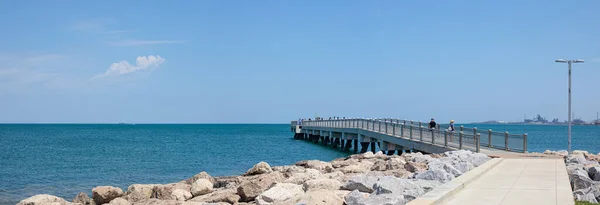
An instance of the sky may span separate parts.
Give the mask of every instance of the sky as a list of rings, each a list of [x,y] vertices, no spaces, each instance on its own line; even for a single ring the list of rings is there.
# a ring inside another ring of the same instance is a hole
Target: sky
[[[548,118],[567,119],[568,68],[566,64],[554,63],[555,58],[584,59],[586,63],[573,65],[573,111],[576,117],[593,120],[600,109],[600,1],[590,0],[572,1],[518,0],[494,1],[356,1],[351,0],[259,1],[180,1],[159,2],[138,1],[0,1],[0,123],[286,123],[299,118],[339,116],[350,117],[387,117],[426,121],[433,117],[440,121],[469,122],[491,120],[517,121],[539,114]]]

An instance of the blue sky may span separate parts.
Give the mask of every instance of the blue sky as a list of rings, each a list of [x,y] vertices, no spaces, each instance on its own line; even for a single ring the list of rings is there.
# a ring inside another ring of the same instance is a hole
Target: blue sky
[[[459,122],[481,121],[490,119],[514,121],[540,113],[550,118],[567,119],[567,65],[554,63],[555,58],[585,58],[586,63],[573,65],[573,110],[577,116],[591,121],[600,109],[600,20],[600,1],[514,1],[194,1],[151,2],[147,1],[1,1],[0,9],[0,122],[150,123],[265,122],[287,122],[302,116],[391,117],[425,121],[432,117],[442,121],[453,119]]]

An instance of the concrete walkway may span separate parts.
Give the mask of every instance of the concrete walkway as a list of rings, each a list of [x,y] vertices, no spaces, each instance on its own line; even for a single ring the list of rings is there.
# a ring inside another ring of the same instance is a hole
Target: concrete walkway
[[[562,159],[541,158],[540,159],[530,158],[515,158],[511,159],[505,159],[497,165],[467,185],[443,204],[454,205],[479,205],[483,204],[490,205],[533,205],[537,204],[544,205],[573,205],[574,202],[569,180],[564,163]]]

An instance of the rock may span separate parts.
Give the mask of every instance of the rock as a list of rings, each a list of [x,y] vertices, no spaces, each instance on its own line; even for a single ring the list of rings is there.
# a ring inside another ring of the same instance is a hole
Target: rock
[[[587,161],[586,160],[583,154],[571,154],[566,157],[566,163],[569,164],[582,164]]]
[[[458,170],[462,173],[465,173],[469,171],[475,167],[474,165],[468,162],[464,161],[460,161],[452,164],[452,166]]]
[[[464,173],[457,169],[451,164],[453,162],[437,160],[434,160],[429,163],[428,164],[428,170],[442,170],[448,173],[454,175],[452,176],[457,177],[463,174]]]
[[[593,203],[598,203],[598,202],[595,196],[594,189],[591,187],[589,187],[585,189],[580,189],[573,192],[573,197],[574,195],[575,200],[580,201],[585,201]]]
[[[322,175],[322,178],[330,179],[341,180],[341,179],[344,175],[344,173],[340,171],[336,171]]]
[[[152,199],[147,199],[143,200],[133,203],[133,205],[179,205],[179,203],[182,203],[175,200],[162,200],[154,198],[150,198]]]
[[[297,166],[301,166],[307,168],[315,169],[320,171],[323,173],[328,173],[332,172],[333,168],[332,164],[328,162],[325,162],[317,160],[306,160],[295,163]]]
[[[193,197],[190,191],[185,190],[181,189],[175,189],[171,194],[174,200],[179,201],[185,201],[192,198]]]
[[[376,156],[372,153],[374,152],[364,152],[366,153],[351,155],[350,158],[355,159],[368,159],[373,158]]]
[[[334,191],[330,190],[310,190],[300,197],[300,199],[296,200],[294,204],[299,205],[299,204],[310,205],[330,205],[335,204],[340,205],[344,203],[344,200],[335,193]]]
[[[320,171],[313,169],[305,169],[304,172],[301,172],[291,173],[291,177],[290,175],[289,178],[284,180],[284,182],[288,183],[292,183],[301,185],[306,181],[313,179],[315,179],[321,177],[322,173]]]
[[[403,159],[405,158],[399,158],[393,157],[395,158],[391,158],[387,161],[386,168],[388,170],[392,170],[403,169],[405,168],[405,164],[408,163]]]
[[[132,204],[128,201],[120,197],[114,199],[109,202],[110,205],[130,205]]]
[[[373,185],[378,181],[379,177],[380,176],[374,176],[367,174],[360,174],[350,178],[346,184],[341,188],[343,189],[353,191],[353,190],[357,190],[361,192],[366,192],[371,193],[375,190],[373,190]]]
[[[430,157],[432,156],[426,155],[421,154],[423,153],[418,152],[417,153],[405,154],[405,158],[409,161],[420,163],[427,163],[434,158]]]
[[[584,157],[585,155],[586,160],[596,162],[600,162],[600,156],[592,154],[584,154]]]
[[[442,154],[434,153],[432,154],[429,155],[429,156],[435,159],[436,158],[440,158],[444,156]]]
[[[415,180],[414,183],[420,186],[426,193],[443,184],[438,181],[432,180]]]
[[[598,166],[590,168],[587,171],[590,178],[595,181],[600,181],[600,167],[596,167]]]
[[[196,181],[201,178],[209,180],[213,185],[217,183],[216,179],[214,178],[206,172],[201,172],[197,174],[192,177],[184,181],[188,184],[191,185]]]
[[[354,190],[348,194],[344,197],[345,204],[350,205],[357,205],[364,200],[370,195],[367,194],[366,196],[365,194],[358,191],[358,190]]]
[[[256,164],[244,174],[247,176],[250,175],[254,175],[268,173],[272,172],[272,170],[269,164],[265,162],[262,161]]]
[[[354,165],[359,163],[359,160],[354,158],[350,158],[342,161],[335,161],[331,162],[332,166],[335,168],[339,168],[347,166]]]
[[[473,153],[468,161],[469,162],[475,167],[479,166],[490,160],[491,158],[485,154],[479,153]]]
[[[99,205],[101,204],[108,203],[112,200],[119,197],[123,196],[123,192],[121,188],[114,187],[110,186],[99,186],[92,189],[92,197],[94,202]]]
[[[298,173],[305,172],[305,168],[301,166],[292,165],[288,165],[286,166],[276,166],[272,167],[273,172],[274,171],[277,171],[282,173],[287,177],[288,177],[294,173]]]
[[[169,184],[161,185],[154,186],[153,191],[152,198],[156,198],[162,200],[186,200],[192,197],[191,193],[190,192],[191,187],[189,184],[185,183],[173,183]],[[176,190],[181,190],[179,191]]]
[[[344,174],[353,173],[364,173],[370,171],[371,168],[374,164],[375,163],[367,160],[362,160],[357,164],[351,165],[344,167],[343,167],[338,170],[344,173]]]
[[[419,173],[427,170],[428,168],[427,164],[418,162],[414,162],[410,161],[404,165],[404,169],[405,169],[410,172],[417,173]]]
[[[396,170],[387,170],[383,172],[383,175],[386,176],[394,176],[400,178],[409,178],[413,176],[415,174],[413,173],[403,169],[398,169]]]
[[[304,193],[302,186],[290,183],[277,183],[266,191],[256,197],[257,205],[281,204],[284,202],[289,201],[296,197],[298,197]]]
[[[214,185],[213,183],[213,188],[225,188],[229,189],[230,188],[234,188],[238,186],[241,182],[240,181],[240,177],[238,176],[227,176],[223,177],[216,177],[215,179],[216,183]]]
[[[84,192],[80,192],[72,201],[74,203],[78,203],[82,205],[95,205],[94,201],[85,193]]]
[[[589,178],[588,173],[583,170],[574,170],[572,174],[569,178],[570,178],[570,182],[573,190],[585,189],[590,187],[595,184],[593,180]]]
[[[388,156],[387,155],[382,152],[384,151],[379,151],[374,154],[375,158],[384,159],[386,159]]]
[[[568,151],[564,150],[558,150],[560,151],[556,151],[555,154],[558,155],[563,156],[567,156],[568,155]]]
[[[387,168],[387,163],[383,160],[379,159],[381,160],[376,160],[374,164],[371,168],[370,170],[373,171],[385,171]]]
[[[266,190],[274,183],[278,183],[284,181],[284,175],[279,172],[271,172],[271,173],[259,175],[252,177],[246,178],[237,189],[237,194],[241,197],[240,202],[248,202],[253,200],[260,194]]]
[[[373,185],[375,191],[374,193],[378,195],[385,194],[401,195],[408,196],[412,199],[422,195],[426,192],[424,188],[414,180],[408,179],[402,179],[389,176],[381,177],[378,182]],[[437,187],[440,183],[430,183],[428,188],[433,189],[431,186]]]
[[[337,190],[341,187],[342,183],[340,181],[332,179],[313,179],[315,180],[311,180],[304,182],[303,187],[304,191],[315,190],[321,189],[332,190]]]
[[[372,195],[365,199],[359,202],[357,205],[401,205],[405,204],[408,200],[405,199],[404,196],[400,195],[388,194],[383,194],[379,195]]]
[[[207,194],[213,191],[213,184],[207,179],[203,178],[199,178],[191,185],[191,189],[190,191],[192,195],[193,196],[197,196]]]
[[[123,198],[130,202],[135,202],[151,198],[153,193],[154,187],[160,184],[133,184],[128,187],[126,195]]]
[[[71,204],[62,198],[51,195],[45,194],[38,194],[40,195],[35,195],[33,196],[20,201],[17,205],[67,205]]]
[[[433,170],[429,170],[419,173],[417,173],[414,177],[415,179],[432,180],[436,180],[440,182],[445,183],[451,181],[453,178],[454,180],[454,175],[451,174],[446,172],[446,171],[439,169],[435,169]]]
[[[583,164],[568,164],[566,167],[568,175],[571,176],[574,171],[577,170],[584,170],[584,168]]]
[[[201,202],[208,203],[226,202],[225,203],[233,204],[237,203],[240,199],[241,197],[237,194],[235,189],[224,189],[220,190],[217,190],[211,193],[195,197],[187,201]]]
[[[571,154],[580,155],[578,154],[584,155],[589,154],[588,151],[579,150],[575,150],[571,152],[573,153]]]

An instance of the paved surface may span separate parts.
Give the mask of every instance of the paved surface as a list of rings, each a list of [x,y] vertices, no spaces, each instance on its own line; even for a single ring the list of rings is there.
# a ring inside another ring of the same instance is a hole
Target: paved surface
[[[483,204],[490,205],[534,205],[538,204],[543,205],[574,205],[569,179],[562,159],[542,158],[508,158],[501,162],[492,169],[470,183],[444,203],[450,205],[479,205]]]

